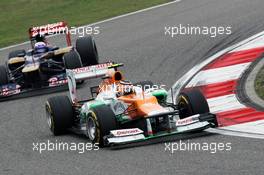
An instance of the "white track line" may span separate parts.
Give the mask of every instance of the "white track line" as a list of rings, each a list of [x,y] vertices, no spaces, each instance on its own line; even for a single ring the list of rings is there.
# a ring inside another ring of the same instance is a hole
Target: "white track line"
[[[213,113],[225,112],[226,111],[234,110],[246,108],[246,106],[240,103],[237,98],[235,94],[229,94],[231,95],[226,95],[218,97],[211,98],[207,99],[210,110]]]
[[[251,63],[250,61],[249,63],[245,63],[239,64],[223,67],[205,70],[201,71],[197,74],[195,76],[188,84],[186,87],[188,88],[190,87],[201,86],[215,83],[219,83],[227,81],[234,80],[238,79],[242,74],[249,66]]]
[[[244,45],[237,48],[232,51],[233,52],[239,51],[252,49],[254,48],[263,47],[264,45],[264,36],[262,36],[258,38],[257,39],[250,42]]]
[[[217,129],[211,129],[211,128],[207,130],[209,132],[226,135],[235,136],[246,137],[251,138],[264,139],[264,120],[258,120],[260,121],[251,122],[240,124],[224,127]],[[248,132],[249,131],[251,132]]]
[[[173,85],[172,88],[175,94],[175,98],[179,94],[180,90],[185,87],[189,82],[189,86],[194,86],[203,84],[207,84],[206,80],[199,75],[202,73],[198,73],[207,65],[218,58],[222,55],[229,52],[238,51],[264,46],[264,31],[256,34],[249,38],[227,48],[221,51],[210,57],[201,63],[196,65],[190,70]],[[244,137],[255,138],[260,139],[264,139],[264,126],[263,121],[259,121],[255,122],[250,122],[242,124],[225,127],[213,129],[208,129],[207,131],[220,134]],[[221,103],[215,98],[207,99],[210,106],[214,111],[221,111],[226,110],[225,108],[231,106],[236,109],[244,108],[245,106],[239,102],[234,93],[230,95],[226,96],[221,99]],[[235,70],[240,76],[249,65],[243,65],[243,71]],[[199,78],[195,78],[196,75]],[[171,97],[170,93],[168,97]],[[168,101],[172,101],[169,98]],[[212,75],[209,75],[209,79],[210,77]],[[216,102],[218,104],[213,104]],[[194,78],[194,80],[190,79]]]
[[[207,65],[222,55],[233,50],[250,42],[262,36],[264,36],[264,31],[254,35],[251,37],[238,43],[227,48],[218,52],[204,61],[199,64],[198,64],[191,69],[183,76],[173,84],[172,88],[175,95],[173,96],[176,97],[177,97],[180,92],[181,89],[188,83],[191,78],[195,75],[202,69]],[[172,102],[171,98],[171,94],[169,92],[168,97],[168,101]],[[175,102],[175,99],[174,100]]]
[[[108,19],[93,23],[77,27],[80,28],[86,27],[88,26],[92,26],[100,24],[111,21],[119,19],[125,17],[140,13],[155,9],[166,6],[183,1],[181,0],[176,0],[166,3],[162,4],[147,8],[143,9],[133,12],[121,15],[114,17]],[[0,48],[0,52],[1,51],[12,48],[24,45],[29,43],[29,41],[28,41],[18,44],[13,45],[2,48]]]
[[[251,133],[239,131],[226,130],[225,128],[213,129],[215,128],[210,128],[205,131],[209,132],[223,135],[235,136],[244,137],[251,138],[260,139],[264,139],[264,134]]]
[[[231,131],[234,130],[232,131],[237,131],[241,132],[250,131],[250,133],[258,134],[262,134],[263,136],[264,130],[264,120],[260,120],[258,121],[257,121],[245,123],[235,125],[224,127],[224,129],[227,129]]]

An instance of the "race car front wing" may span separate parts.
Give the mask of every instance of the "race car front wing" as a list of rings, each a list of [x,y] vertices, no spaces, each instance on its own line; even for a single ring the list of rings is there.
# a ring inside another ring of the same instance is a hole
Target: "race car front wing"
[[[180,119],[174,122],[174,124],[173,129],[166,131],[159,132],[152,134],[145,134],[143,133],[145,132],[138,128],[123,129],[117,130],[112,130],[109,135],[105,136],[104,139],[106,145],[111,146],[120,145],[137,142],[144,141],[151,139],[168,136],[171,135],[181,134],[196,131],[201,131],[211,127],[217,127],[216,115],[209,113],[207,114],[199,114],[188,117],[184,119]]]

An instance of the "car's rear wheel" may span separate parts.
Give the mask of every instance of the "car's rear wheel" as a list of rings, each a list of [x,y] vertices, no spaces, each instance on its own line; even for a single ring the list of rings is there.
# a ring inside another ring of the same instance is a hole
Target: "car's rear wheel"
[[[74,69],[79,68],[83,66],[81,61],[80,56],[78,53],[79,52],[74,51],[71,51],[71,52],[64,54],[63,58],[64,64],[66,69]]]
[[[87,135],[92,142],[95,143],[96,143],[101,147],[105,146],[103,137],[110,134],[110,131],[113,130],[117,129],[117,123],[115,115],[109,106],[105,105],[102,105],[95,108],[91,109],[87,117],[86,127],[87,129]]]
[[[3,85],[8,84],[8,75],[6,67],[4,65],[0,65],[0,86]]]
[[[66,133],[67,129],[68,129],[72,126],[73,122],[74,114],[72,105],[68,97],[66,96],[56,96],[58,97],[53,97],[48,99],[45,105],[46,110],[47,122],[50,129],[54,135],[58,135]]]
[[[16,57],[24,57],[26,55],[26,51],[24,50],[14,50],[16,51],[11,51],[9,54],[8,59]]]
[[[179,95],[177,101],[179,109],[179,115],[181,119],[185,118],[192,115],[199,114],[209,113],[210,112],[208,104],[206,99],[202,93],[197,89],[193,89],[195,90],[190,90],[182,92]]]
[[[82,37],[77,39],[76,42],[76,49],[80,55],[82,62],[82,63],[84,66],[88,66],[98,64],[99,61],[98,56],[97,48],[94,39],[93,40],[92,36],[85,36],[87,37]]]

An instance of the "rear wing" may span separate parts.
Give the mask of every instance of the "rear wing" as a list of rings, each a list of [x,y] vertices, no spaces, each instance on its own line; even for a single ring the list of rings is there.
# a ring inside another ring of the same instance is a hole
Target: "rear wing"
[[[63,34],[62,33],[66,35],[66,39],[68,47],[69,46],[71,46],[71,42],[70,35],[67,23],[63,21],[61,22],[60,22],[49,24],[44,25],[40,26],[37,26],[29,28],[28,33],[29,31],[29,36],[31,43],[35,40],[35,38],[38,34],[46,36],[50,35],[61,34]]]
[[[69,90],[71,99],[73,103],[76,103],[78,101],[77,96],[77,90],[76,81],[82,81],[84,80],[98,78],[106,76],[107,72],[108,74],[109,69],[113,69],[116,70],[118,66],[119,67],[124,65],[122,63],[118,64],[116,64],[112,62],[107,62],[109,63],[104,63],[91,66],[84,67],[70,70],[71,69],[67,69],[66,71],[68,83]]]

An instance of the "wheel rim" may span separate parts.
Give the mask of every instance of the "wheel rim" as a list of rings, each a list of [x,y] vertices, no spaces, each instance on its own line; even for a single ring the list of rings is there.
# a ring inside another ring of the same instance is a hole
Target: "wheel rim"
[[[87,130],[88,136],[90,140],[94,140],[96,136],[96,126],[95,122],[93,118],[89,117],[87,123]]]
[[[52,129],[52,114],[51,114],[49,105],[47,105],[46,108],[46,117],[49,128]]]
[[[187,99],[183,96],[180,96],[179,100],[180,99],[178,104],[179,108],[179,109],[181,112],[180,118],[184,118],[187,117],[192,113],[190,107],[189,107]]]
[[[96,60],[96,63],[93,64],[98,64],[98,54],[97,47],[94,41],[93,42],[94,48]]]
[[[52,123],[51,125],[52,121],[51,117],[48,113],[47,118],[47,122],[50,129],[52,125]]]

